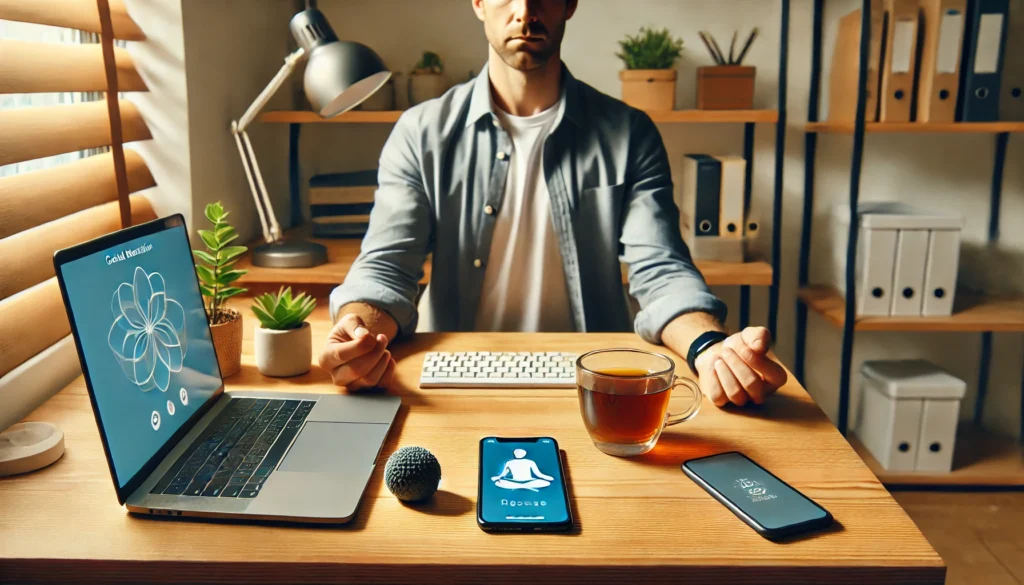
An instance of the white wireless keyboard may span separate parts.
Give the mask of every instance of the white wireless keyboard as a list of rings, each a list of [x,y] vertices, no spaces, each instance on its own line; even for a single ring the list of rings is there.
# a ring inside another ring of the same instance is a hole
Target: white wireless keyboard
[[[575,366],[576,354],[557,352],[485,352],[431,352],[426,354],[421,373],[420,388],[575,388]]]

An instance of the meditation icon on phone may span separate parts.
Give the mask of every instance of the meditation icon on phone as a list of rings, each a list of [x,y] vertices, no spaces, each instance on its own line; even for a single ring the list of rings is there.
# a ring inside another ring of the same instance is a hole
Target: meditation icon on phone
[[[504,465],[502,472],[498,475],[491,478],[497,487],[511,490],[522,489],[527,489],[535,492],[542,488],[549,486],[554,478],[542,473],[534,461],[524,458],[527,454],[526,450],[520,448],[513,451],[515,459],[508,460]],[[505,477],[507,473],[511,473],[511,480]]]

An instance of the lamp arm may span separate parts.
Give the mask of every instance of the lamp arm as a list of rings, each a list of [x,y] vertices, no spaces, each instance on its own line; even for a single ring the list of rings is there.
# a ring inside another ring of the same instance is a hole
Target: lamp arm
[[[305,50],[300,47],[296,51],[285,57],[284,63],[279,71],[244,113],[238,122],[238,131],[243,133],[259,113],[276,93],[295,69],[299,60],[305,55]]]
[[[231,122],[231,131],[235,140],[260,220],[264,238],[269,243],[281,240],[281,230],[275,214],[253,149],[245,130],[281,87],[295,69],[299,60],[305,55],[305,50],[301,47],[286,57],[281,68],[245,112],[240,120]]]

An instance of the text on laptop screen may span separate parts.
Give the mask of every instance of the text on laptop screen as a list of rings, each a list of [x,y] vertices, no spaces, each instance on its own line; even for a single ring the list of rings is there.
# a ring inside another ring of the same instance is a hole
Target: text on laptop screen
[[[222,384],[184,227],[176,226],[64,264],[62,273],[82,351],[119,486],[123,487]]]

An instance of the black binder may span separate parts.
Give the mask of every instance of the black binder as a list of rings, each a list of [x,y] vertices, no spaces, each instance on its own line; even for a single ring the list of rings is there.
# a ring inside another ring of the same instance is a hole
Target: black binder
[[[696,236],[716,236],[720,234],[719,226],[721,182],[721,163],[716,158],[703,154],[692,154],[686,156],[695,160],[696,164],[694,214],[693,228]]]
[[[961,86],[959,94],[959,122],[990,122],[999,120],[999,100],[1007,30],[1009,0],[972,0],[969,5],[969,12],[965,30],[965,38],[963,54]]]

